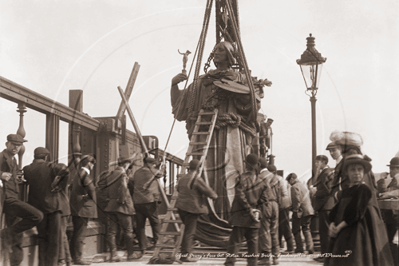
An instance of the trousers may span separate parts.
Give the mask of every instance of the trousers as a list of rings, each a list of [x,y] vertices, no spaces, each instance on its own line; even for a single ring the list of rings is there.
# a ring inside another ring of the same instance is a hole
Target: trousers
[[[290,251],[294,251],[294,242],[292,233],[291,228],[289,222],[289,210],[287,209],[280,209],[279,212],[279,224],[278,228],[279,234],[279,239],[280,247],[282,246],[281,243],[283,235],[285,237],[284,238],[287,243],[287,250]]]
[[[239,249],[244,237],[247,241],[248,253],[247,262],[249,266],[256,266],[258,258],[258,236],[259,230],[258,228],[254,228],[238,227],[234,226],[229,239],[227,250],[228,256],[225,261],[224,265],[231,266],[235,265],[236,259],[234,255],[238,255]]]
[[[278,203],[274,201],[271,201],[262,207],[262,211],[261,226],[259,230],[259,251],[265,253],[269,254],[271,253],[276,256],[279,254],[280,250],[278,235],[278,224],[279,210]]]
[[[133,229],[131,217],[128,215],[116,212],[107,212],[107,238],[111,254],[115,254],[117,249],[116,242],[116,237],[118,230],[118,224],[121,227],[123,234],[127,250],[128,257],[133,254]]]
[[[158,239],[159,235],[160,227],[160,223],[158,217],[157,202],[150,202],[152,203],[135,204],[134,206],[136,213],[137,235],[139,243],[139,248],[143,251],[147,249],[147,240],[145,232],[145,226],[146,220],[148,217],[152,229],[154,242],[156,243]]]
[[[299,218],[293,216],[292,221],[292,232],[294,236],[296,244],[296,251],[302,253],[304,252],[303,245],[301,235],[301,230],[305,238],[306,250],[310,251],[314,251],[313,241],[310,229],[310,225],[312,216],[306,216]]]
[[[84,240],[86,236],[87,227],[88,223],[88,218],[77,216],[72,216],[72,220],[74,229],[72,237],[70,243],[70,250],[72,258],[74,262],[78,262],[82,260],[83,248],[84,244]]]
[[[194,235],[196,231],[198,216],[199,218],[199,214],[192,213],[184,211],[185,210],[178,209],[178,211],[180,218],[183,222],[185,226],[184,233],[181,245],[181,254],[191,254],[193,249]]]
[[[44,213],[44,217],[42,221],[37,225],[38,234],[39,254],[39,266],[58,266],[59,254],[62,236],[61,231],[61,211],[50,213]]]

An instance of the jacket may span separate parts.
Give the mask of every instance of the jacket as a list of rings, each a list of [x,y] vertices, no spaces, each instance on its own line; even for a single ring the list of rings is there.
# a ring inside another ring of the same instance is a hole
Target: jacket
[[[279,202],[279,208],[280,210],[289,208],[292,204],[291,199],[291,193],[290,186],[286,180],[281,176],[277,175],[277,177],[280,182],[281,186],[280,185],[278,204]]]
[[[327,167],[321,171],[314,186],[317,190],[314,196],[314,207],[315,211],[330,210],[334,207],[335,203],[333,197],[331,197],[331,188],[334,175],[334,171],[331,168]]]
[[[61,191],[57,191],[51,192],[51,185],[58,173],[55,168],[56,164],[49,163],[42,159],[34,159],[31,164],[23,168],[24,172],[24,178],[26,179],[29,186],[29,190],[28,203],[35,207],[44,213],[52,213],[57,211],[66,212],[70,211],[63,208],[67,208],[70,206],[65,206],[64,207],[65,203],[62,198]]]
[[[130,183],[132,187],[133,193],[132,197],[133,197],[133,204],[139,204],[156,202],[160,202],[160,194],[157,180],[153,181],[148,189],[144,189],[144,185],[147,181],[151,180],[155,173],[152,173],[151,169],[145,166],[137,170],[134,174],[132,179]]]
[[[18,199],[19,189],[19,183],[20,183],[17,178],[18,164],[17,166],[16,160],[15,158],[10,156],[6,149],[0,153],[0,179],[1,177],[3,172],[9,172],[13,175],[12,176],[8,181],[2,179],[3,185],[4,183],[5,198],[14,198]]]
[[[176,204],[176,207],[187,212],[197,214],[208,214],[208,208],[206,202],[206,197],[209,197],[213,199],[217,199],[217,194],[199,177],[195,178],[192,190],[188,187],[188,183],[196,172],[195,171],[191,171],[180,178],[177,187],[178,192],[179,192]]]
[[[134,215],[135,213],[132,198],[128,189],[128,178],[126,172],[122,167],[118,166],[115,170],[111,172],[104,176],[104,178],[99,180],[98,185],[99,189],[99,193],[98,197],[105,200],[103,208],[104,212],[116,212],[128,215]]]
[[[260,222],[256,222],[251,218],[250,213],[252,209],[260,209],[261,205],[267,201],[266,188],[266,184],[255,173],[251,172],[246,172],[240,176],[237,183],[235,187],[235,196],[232,205],[231,210],[231,214],[229,222],[232,226],[252,228],[260,228]]]
[[[95,188],[92,177],[82,168],[75,173],[72,183],[72,187],[70,199],[71,215],[74,216],[78,216],[86,218],[97,218],[97,206],[96,204],[97,200],[96,195]]]
[[[314,210],[312,206],[310,197],[308,189],[298,180],[297,179],[295,183],[291,185],[291,191],[292,207],[292,211],[298,213],[298,217],[305,217],[310,215],[314,215]]]

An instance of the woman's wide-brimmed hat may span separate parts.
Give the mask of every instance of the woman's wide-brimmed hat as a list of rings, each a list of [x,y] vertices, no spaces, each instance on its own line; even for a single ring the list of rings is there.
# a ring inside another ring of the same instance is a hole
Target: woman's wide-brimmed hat
[[[365,159],[365,156],[358,154],[352,154],[354,155],[350,155],[344,158],[343,166],[343,170],[346,171],[348,166],[354,164],[359,164],[363,165],[364,169],[364,173],[366,173],[370,171],[372,167],[370,161]]]

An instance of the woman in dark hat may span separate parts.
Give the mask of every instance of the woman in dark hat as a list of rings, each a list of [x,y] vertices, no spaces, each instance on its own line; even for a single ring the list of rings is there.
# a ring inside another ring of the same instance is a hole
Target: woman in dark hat
[[[379,209],[372,204],[372,190],[364,182],[365,173],[370,172],[372,165],[362,155],[354,154],[346,157],[342,170],[348,175],[349,183],[349,187],[343,190],[338,203],[331,211],[329,218],[331,222],[329,227],[330,243],[328,252],[331,256],[326,257],[324,265],[328,266],[337,265],[360,265],[365,266],[382,265],[393,265],[393,261],[388,242],[386,231],[381,220]]]

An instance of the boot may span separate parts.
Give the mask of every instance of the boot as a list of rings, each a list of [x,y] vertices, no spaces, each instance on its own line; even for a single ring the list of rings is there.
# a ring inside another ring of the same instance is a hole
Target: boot
[[[107,238],[110,250],[110,262],[120,262],[120,259],[117,253],[117,251],[115,237],[113,234],[112,236],[108,236]]]
[[[302,240],[300,232],[298,232],[298,233],[294,235],[295,241],[296,242],[296,246],[295,253],[302,253],[304,252],[303,247]]]
[[[125,237],[125,243],[127,250],[127,255],[128,261],[131,257],[132,258],[134,251],[134,244],[133,240],[134,242],[133,234],[127,234]]]
[[[310,230],[308,231],[304,231],[303,233],[305,237],[306,249],[309,253],[309,254],[313,254],[314,252],[314,246],[312,236]]]
[[[273,256],[272,260],[273,258],[273,265],[278,265],[279,264],[278,257],[277,256]]]

